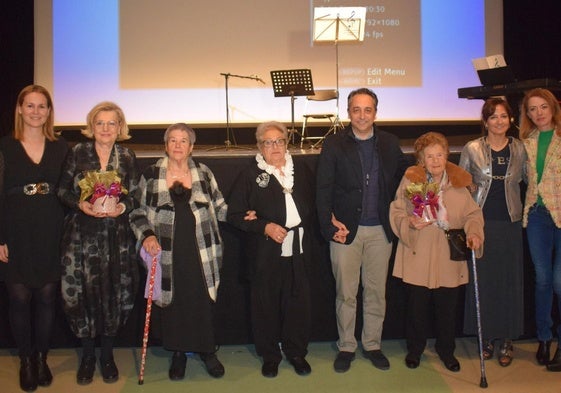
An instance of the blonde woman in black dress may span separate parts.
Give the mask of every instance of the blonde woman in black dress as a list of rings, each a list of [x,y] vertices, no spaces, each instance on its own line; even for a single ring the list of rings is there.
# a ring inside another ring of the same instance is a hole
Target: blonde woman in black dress
[[[55,135],[53,127],[54,119],[53,103],[49,93],[43,86],[31,85],[24,88],[18,96],[15,112],[15,126],[13,135],[2,138],[0,142],[0,237],[0,270],[3,274],[10,300],[9,313],[10,324],[21,359],[20,386],[23,391],[33,391],[39,386],[50,386],[53,377],[46,361],[55,314],[55,301],[60,278],[59,245],[63,222],[63,210],[56,195],[56,188],[62,165],[68,149],[66,142]]]

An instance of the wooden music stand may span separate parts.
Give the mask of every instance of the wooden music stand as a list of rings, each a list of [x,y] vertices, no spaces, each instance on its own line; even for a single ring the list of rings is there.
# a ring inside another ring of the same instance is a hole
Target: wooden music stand
[[[285,97],[289,96],[291,99],[291,129],[289,129],[289,143],[295,144],[295,134],[299,134],[295,127],[294,112],[294,106],[295,96],[304,96],[313,95],[314,93],[311,71],[310,69],[295,69],[291,70],[284,70],[270,71],[271,75],[274,93],[274,97]]]

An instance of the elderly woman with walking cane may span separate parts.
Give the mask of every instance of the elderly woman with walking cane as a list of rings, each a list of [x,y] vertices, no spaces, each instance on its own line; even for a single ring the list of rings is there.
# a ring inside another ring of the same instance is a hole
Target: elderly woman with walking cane
[[[460,371],[460,362],[454,357],[456,311],[461,286],[468,282],[468,269],[466,261],[469,256],[465,245],[481,254],[484,236],[482,211],[466,188],[471,182],[471,175],[448,160],[449,151],[447,139],[441,133],[429,132],[419,137],[413,146],[419,163],[407,169],[390,207],[390,221],[393,231],[400,238],[396,253],[393,275],[402,279],[405,284],[408,294],[406,339],[408,352],[405,361],[407,368],[418,368],[426,344],[431,323],[430,315],[434,312],[436,335],[435,349],[446,368],[454,373]]]
[[[174,380],[184,379],[187,360],[186,352],[198,353],[210,376],[220,379],[226,371],[217,357],[213,321],[214,305],[217,299],[222,258],[222,240],[217,222],[226,220],[227,207],[211,170],[203,164],[195,162],[191,156],[196,137],[192,128],[182,122],[169,126],[164,135],[166,157],[146,169],[140,178],[138,191],[135,195],[135,207],[130,216],[131,226],[144,251],[151,257],[160,255],[161,277],[161,296],[154,300],[152,323],[154,334],[162,339],[164,348],[172,352],[171,366],[169,370],[169,379]]]

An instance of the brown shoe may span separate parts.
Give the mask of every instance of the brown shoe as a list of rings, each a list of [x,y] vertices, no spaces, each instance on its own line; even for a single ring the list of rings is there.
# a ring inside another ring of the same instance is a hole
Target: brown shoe
[[[505,340],[503,344],[501,345],[498,356],[498,360],[499,364],[503,367],[507,367],[508,366],[512,363],[513,357],[513,348],[512,341],[510,340]]]

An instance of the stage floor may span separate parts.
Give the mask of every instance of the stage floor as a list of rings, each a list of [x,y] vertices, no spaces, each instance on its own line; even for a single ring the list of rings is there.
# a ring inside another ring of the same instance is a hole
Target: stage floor
[[[189,356],[185,380],[172,382],[167,377],[170,353],[159,347],[149,347],[148,352],[143,386],[138,385],[139,360],[141,355],[140,347],[115,349],[115,359],[120,372],[120,379],[114,384],[104,384],[97,368],[93,383],[87,386],[78,386],[75,381],[80,352],[76,349],[55,349],[49,352],[49,364],[54,375],[53,385],[48,389],[37,391],[52,392],[131,393],[216,392],[240,393],[253,392],[299,392],[320,393],[366,392],[379,391],[395,393],[407,392],[446,393],[472,393],[485,392],[479,386],[481,372],[475,337],[456,339],[457,344],[456,355],[461,364],[461,372],[455,373],[446,370],[433,349],[434,340],[429,340],[429,344],[422,357],[420,367],[414,370],[408,369],[403,361],[406,351],[404,340],[384,340],[381,346],[391,362],[391,369],[387,371],[377,370],[358,352],[350,370],[344,374],[335,373],[332,366],[336,351],[334,342],[315,342],[310,344],[307,358],[314,370],[308,377],[297,376],[287,361],[281,361],[278,378],[265,378],[260,374],[261,360],[255,353],[253,345],[222,346],[217,354],[225,366],[226,374],[222,379],[216,380],[208,376],[198,356]],[[535,341],[515,341],[514,363],[509,367],[503,369],[495,358],[486,362],[486,374],[490,392],[500,393],[559,392],[559,373],[548,373],[543,366],[536,365],[534,355],[537,345]],[[1,349],[0,354],[0,378],[3,392],[19,392],[18,379],[19,360],[13,350]]]

